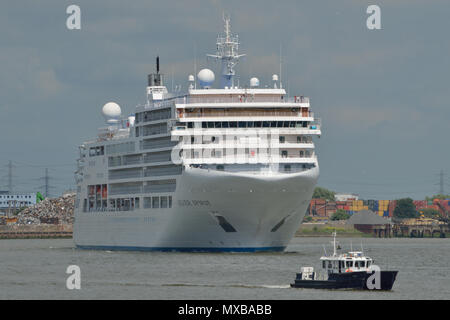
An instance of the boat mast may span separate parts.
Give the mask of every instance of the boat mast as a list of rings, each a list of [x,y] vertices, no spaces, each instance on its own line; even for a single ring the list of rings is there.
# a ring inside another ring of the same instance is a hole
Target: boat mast
[[[336,250],[336,231],[334,231],[332,235],[333,235],[333,256],[336,256],[337,255]]]
[[[224,30],[226,35],[223,37],[218,36],[216,46],[217,44],[217,51],[215,55],[209,54],[206,56],[216,58],[216,60],[221,60],[222,67],[221,82],[221,89],[226,87],[230,88],[234,87],[234,79],[235,73],[234,66],[237,64],[240,57],[245,56],[245,54],[238,55],[238,49],[239,45],[238,36],[233,36],[231,32],[230,18],[224,14],[223,18],[225,25]]]

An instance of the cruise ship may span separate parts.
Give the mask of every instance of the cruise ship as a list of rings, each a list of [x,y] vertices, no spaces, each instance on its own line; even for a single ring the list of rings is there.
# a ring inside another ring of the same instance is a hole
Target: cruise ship
[[[167,91],[157,57],[156,72],[149,75],[146,90],[146,103],[137,106],[133,115],[123,116],[120,106],[113,102],[105,104],[101,109],[107,125],[99,129],[97,138],[81,144],[76,174],[77,194],[75,203],[74,242],[77,248],[115,250],[208,251],[252,252],[284,250],[302,222],[319,175],[319,168],[312,137],[321,135],[320,121],[311,111],[309,98],[301,95],[288,97],[280,78],[275,73],[263,87],[255,76],[241,87],[234,68],[240,59],[238,35],[232,35],[229,18],[224,18],[224,33],[217,38],[216,53],[208,56],[220,66],[219,86],[214,87],[217,78],[211,69],[202,69],[195,75],[187,75],[186,90]]]

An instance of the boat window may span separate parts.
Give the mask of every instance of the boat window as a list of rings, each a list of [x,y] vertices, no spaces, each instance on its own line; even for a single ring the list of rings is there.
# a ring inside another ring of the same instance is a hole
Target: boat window
[[[365,267],[365,261],[361,261],[360,264],[361,267]]]
[[[325,270],[326,266],[326,261],[325,260],[321,261],[324,263],[322,265]]]
[[[332,264],[331,261],[328,261],[328,268],[332,268]]]
[[[367,267],[371,266],[370,265],[370,261],[367,261]]]

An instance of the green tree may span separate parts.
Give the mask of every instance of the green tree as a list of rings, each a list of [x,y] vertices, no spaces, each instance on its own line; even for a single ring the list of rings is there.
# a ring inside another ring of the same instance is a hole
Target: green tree
[[[346,220],[350,218],[350,214],[348,214],[345,210],[341,209],[339,209],[331,216],[331,220]]]
[[[435,194],[437,195],[434,195],[430,197],[426,197],[427,202],[428,201],[431,201],[435,199],[445,200],[446,199],[450,199],[450,195],[439,194]]]
[[[441,216],[439,211],[435,209],[431,208],[424,208],[419,210],[419,214],[423,214],[425,217],[430,218],[439,218]]]
[[[315,199],[323,199],[331,201],[335,201],[335,192],[329,190],[324,188],[318,187],[317,186],[314,190],[313,197]]]
[[[419,215],[411,198],[404,198],[402,199],[398,199],[397,202],[396,206],[394,210],[394,217],[397,218],[415,218],[419,217]]]

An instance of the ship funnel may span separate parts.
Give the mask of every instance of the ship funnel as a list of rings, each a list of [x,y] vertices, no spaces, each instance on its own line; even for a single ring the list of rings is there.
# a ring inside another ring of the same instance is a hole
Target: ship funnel
[[[163,75],[159,73],[160,69],[160,65],[159,56],[157,56],[156,59],[156,73],[150,74],[148,76],[148,85],[149,87],[158,86],[163,86]]]

